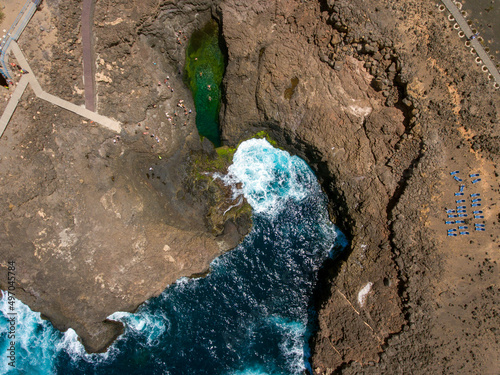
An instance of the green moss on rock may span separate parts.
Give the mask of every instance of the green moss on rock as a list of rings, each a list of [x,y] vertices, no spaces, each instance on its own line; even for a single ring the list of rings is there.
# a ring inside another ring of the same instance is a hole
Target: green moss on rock
[[[275,140],[271,138],[271,136],[265,131],[261,131],[257,133],[250,139],[266,139],[272,146],[276,148],[280,148]]]
[[[188,184],[192,190],[203,196],[209,203],[209,209],[206,216],[207,223],[214,235],[221,235],[224,231],[225,225],[228,220],[232,221],[238,228],[250,228],[251,224],[252,208],[243,197],[234,200],[231,187],[224,184],[220,179],[214,178],[214,174],[218,173],[222,175],[227,174],[228,168],[232,163],[233,158],[236,148],[232,148],[227,146],[223,146],[216,149],[213,155],[202,152],[193,153],[191,165],[191,179]]]
[[[221,92],[220,88],[225,68],[225,57],[219,46],[219,25],[213,20],[206,24],[203,28],[194,32],[191,37],[186,52],[186,62],[184,70],[184,75],[186,83],[191,90],[194,99],[196,110],[196,123],[198,131],[200,135],[206,137],[216,146],[220,146],[219,121],[219,114],[221,98]]]

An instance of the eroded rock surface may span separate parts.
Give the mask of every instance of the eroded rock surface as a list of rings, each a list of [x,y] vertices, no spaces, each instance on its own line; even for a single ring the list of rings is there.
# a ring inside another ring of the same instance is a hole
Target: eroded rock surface
[[[352,240],[350,257],[338,269],[325,310],[329,315],[320,317],[320,331],[315,342],[316,349],[333,344],[341,350],[349,346],[344,359],[353,360],[363,351],[365,357],[376,358],[384,339],[401,328],[403,321],[397,289],[397,274],[391,258],[387,220],[387,207],[397,185],[397,178],[386,164],[392,153],[394,146],[405,132],[403,113],[397,108],[384,106],[385,98],[370,86],[373,77],[363,68],[363,63],[349,56],[342,59],[342,70],[334,69],[320,59],[321,47],[329,44],[334,34],[320,10],[320,4],[288,1],[275,4],[260,2],[246,8],[226,0],[220,7],[224,35],[228,46],[229,60],[225,81],[227,86],[227,102],[223,112],[223,134],[229,142],[234,142],[248,132],[265,127],[273,130],[272,135],[294,152],[305,158],[318,173],[323,185],[330,194],[332,214],[348,232]],[[355,309],[347,300],[356,300],[357,291],[369,282],[373,283],[370,301],[362,308]],[[342,359],[333,359],[332,363],[341,363]],[[254,38],[244,38],[246,34],[254,35]],[[372,339],[359,340],[363,335]]]
[[[224,136],[230,144],[259,128],[269,128],[281,144],[305,158],[317,173],[331,201],[332,215],[352,240],[350,248],[336,264],[325,266],[317,297],[319,313],[319,331],[312,340],[312,365],[315,373],[387,373],[492,372],[495,367],[488,358],[489,346],[496,342],[491,329],[498,320],[493,312],[498,301],[498,293],[486,285],[492,278],[499,257],[490,257],[499,240],[498,235],[476,236],[471,242],[464,235],[453,245],[446,236],[445,210],[454,204],[453,195],[458,189],[447,169],[479,170],[488,181],[483,188],[488,200],[498,198],[498,154],[492,140],[498,138],[499,96],[472,60],[442,13],[432,6],[414,1],[338,1],[322,2],[280,1],[270,4],[263,1],[245,5],[235,1],[224,1],[218,9],[230,58],[225,79],[227,93],[226,104],[222,111]],[[494,203],[489,216],[493,227],[498,226],[498,209]],[[463,350],[472,336],[477,351]],[[483,257],[485,263],[474,264],[474,257]],[[467,328],[473,321],[476,328],[472,334]],[[482,150],[487,162],[473,151]],[[481,319],[476,315],[484,309]]]
[[[210,261],[234,247],[249,230],[249,218],[241,220],[223,212],[231,205],[230,193],[211,184],[195,181],[191,165],[200,155],[209,159],[213,157],[213,148],[201,145],[194,123],[194,114],[186,115],[178,100],[194,110],[190,93],[182,84],[177,72],[168,65],[171,61],[158,55],[155,66],[144,54],[139,62],[126,48],[150,50],[149,46],[136,38],[137,23],[161,10],[143,3],[136,8],[128,8],[137,18],[106,21],[122,8],[111,10],[103,3],[96,10],[98,22],[96,33],[101,76],[110,76],[110,81],[98,81],[99,111],[122,120],[123,132],[116,135],[90,122],[35,98],[31,91],[26,92],[8,129],[2,138],[0,171],[2,224],[0,232],[0,251],[2,262],[14,260],[17,267],[19,298],[49,319],[60,330],[74,328],[89,351],[102,351],[122,330],[121,324],[106,321],[106,317],[116,311],[133,311],[145,300],[160,293],[178,278],[207,272]],[[75,14],[66,3],[49,2],[47,11],[62,22],[73,19]],[[72,50],[62,53],[59,49],[74,39],[66,39],[67,29],[60,31],[61,44],[53,47],[52,72],[68,63],[61,58]],[[64,97],[68,76],[60,80],[54,79],[46,90]],[[145,69],[134,75],[134,69],[145,64],[157,68],[147,74]],[[158,80],[164,81],[169,74],[171,90],[157,84]],[[27,49],[37,41],[29,38],[24,42]],[[166,111],[173,115],[178,112],[173,121],[167,121]],[[43,76],[47,72],[34,70],[34,74]],[[195,14],[184,16],[194,22]]]

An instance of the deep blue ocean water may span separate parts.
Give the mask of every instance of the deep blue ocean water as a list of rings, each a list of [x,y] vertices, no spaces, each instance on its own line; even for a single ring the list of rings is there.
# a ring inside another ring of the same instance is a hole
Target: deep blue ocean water
[[[210,274],[206,278],[194,279],[182,278],[164,291],[161,295],[146,302],[134,314],[118,312],[110,316],[125,323],[125,333],[103,354],[86,354],[73,329],[62,334],[19,301],[15,305],[19,316],[16,343],[16,370],[9,369],[7,358],[0,360],[0,374],[202,374],[218,375],[269,374],[302,374],[308,366],[309,349],[308,344],[315,312],[311,309],[311,297],[318,270],[324,260],[345,245],[345,240],[329,220],[326,207],[327,202],[313,173],[303,160],[271,146],[267,141],[254,139],[242,143],[237,151],[227,176],[215,176],[232,185],[235,199],[241,194],[245,196],[254,210],[252,231],[237,248],[212,261]],[[0,302],[0,352],[5,358],[7,350],[7,300],[3,297]],[[243,187],[239,190],[234,187],[240,181]]]

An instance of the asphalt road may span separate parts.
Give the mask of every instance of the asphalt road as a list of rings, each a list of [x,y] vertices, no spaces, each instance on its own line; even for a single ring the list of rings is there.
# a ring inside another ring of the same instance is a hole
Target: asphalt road
[[[486,66],[496,83],[500,85],[500,75],[495,65],[486,52],[480,42],[476,39],[471,40],[471,47],[473,47],[485,66]],[[474,35],[472,31],[464,17],[462,16],[461,12],[451,0],[441,0],[446,7],[454,18],[468,39]]]

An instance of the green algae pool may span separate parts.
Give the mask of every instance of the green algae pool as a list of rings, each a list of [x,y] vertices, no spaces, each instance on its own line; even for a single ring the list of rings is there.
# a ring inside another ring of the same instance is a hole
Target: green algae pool
[[[211,21],[201,29],[193,33],[191,37],[186,51],[185,80],[192,92],[196,109],[196,123],[198,131],[200,135],[207,138],[217,147],[221,146],[219,127],[219,114],[221,98],[221,92],[220,88],[224,72],[225,64],[225,57],[219,45],[219,29],[218,25],[215,21]]]

